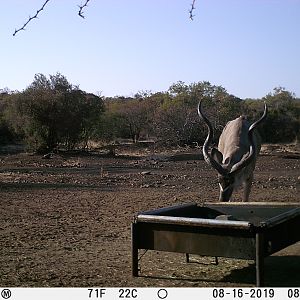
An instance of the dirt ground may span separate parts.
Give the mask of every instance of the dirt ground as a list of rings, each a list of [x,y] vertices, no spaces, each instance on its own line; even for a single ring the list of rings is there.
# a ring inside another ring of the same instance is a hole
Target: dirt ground
[[[193,202],[200,203],[218,201],[218,190],[216,174],[201,158],[201,154],[179,151],[156,154],[147,149],[136,149],[128,154],[126,147],[117,151],[117,157],[110,157],[97,153],[85,154],[55,154],[46,159],[39,155],[32,155],[24,153],[10,154],[4,153],[0,154],[0,286],[45,287],[87,287],[102,286],[108,287],[133,286],[137,287],[158,286],[174,287],[255,286],[255,269],[253,261],[219,258],[219,265],[213,265],[213,258],[204,258],[192,256],[193,263],[186,264],[184,254],[149,251],[140,259],[141,277],[135,278],[131,277],[131,223],[137,212],[178,204]],[[299,202],[300,172],[300,154],[294,149],[287,149],[282,146],[270,146],[262,148],[262,154],[258,160],[250,201],[279,202]],[[266,259],[265,277],[267,286],[300,286],[300,242]],[[240,201],[242,192],[235,193],[232,201]]]

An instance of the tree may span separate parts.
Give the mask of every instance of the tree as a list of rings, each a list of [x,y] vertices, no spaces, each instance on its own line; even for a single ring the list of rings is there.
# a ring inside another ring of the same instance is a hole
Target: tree
[[[14,132],[6,118],[6,111],[8,104],[9,100],[11,97],[12,92],[7,89],[2,89],[4,90],[0,90],[0,146],[3,145],[7,144],[12,142],[17,138]]]
[[[262,99],[268,104],[269,110],[269,115],[267,121],[262,128],[265,140],[268,142],[291,142],[295,140],[299,137],[299,126],[300,122],[299,117],[300,116],[299,103],[298,105],[294,94],[288,91],[282,87],[275,87],[272,94],[271,92]]]
[[[95,131],[95,138],[105,142],[109,142],[113,141],[118,138],[128,138],[129,134],[124,123],[124,121],[119,113],[120,109],[120,101],[123,101],[116,97],[112,98],[108,97],[103,99],[104,105],[104,113],[100,115],[101,120],[99,121]]]
[[[83,142],[83,148],[88,148],[88,142],[93,139],[97,139],[97,131],[102,122],[102,116],[105,110],[103,99],[103,97],[97,96],[93,94],[89,93],[85,95],[84,100],[81,106],[82,119],[81,128],[79,139]]]
[[[300,103],[299,99],[296,99],[295,95],[282,87],[275,87],[272,92],[268,94],[260,100],[252,100],[248,99],[245,103],[245,110],[252,120],[256,119],[260,117],[263,105],[263,101],[267,103],[268,107],[268,112],[267,119],[262,123],[258,129],[262,137],[264,142],[271,143],[292,142],[299,139],[300,135],[299,133],[300,123]]]
[[[147,117],[147,109],[146,100],[143,98],[126,98],[124,99],[119,99],[115,108],[115,117],[117,116],[119,121],[122,125],[123,129],[122,128],[123,137],[130,138],[135,144],[140,138],[142,133],[147,130],[147,124],[148,126]]]
[[[86,141],[92,134],[94,124],[103,111],[103,102],[101,98],[84,92],[77,87],[69,83],[65,76],[58,73],[49,77],[49,80],[44,74],[36,74],[32,83],[26,90],[20,93],[16,94],[8,109],[10,122],[17,132],[23,135],[28,147],[34,150],[42,152],[51,151],[59,145],[63,145],[68,149],[74,149],[75,146],[82,142],[86,145]]]
[[[180,145],[191,144],[192,141],[197,141],[196,135],[197,122],[195,121],[196,117],[196,112],[190,109],[184,105],[179,105],[171,102],[161,107],[157,112],[156,117],[156,131],[158,139],[161,142],[168,145]]]
[[[199,100],[203,100],[206,113],[212,121],[217,139],[225,125],[229,120],[238,115],[241,110],[241,100],[231,95],[221,86],[215,86],[207,81],[200,82],[187,85],[184,82],[180,81],[171,85],[169,89],[169,98],[161,106],[157,112],[156,120],[157,122],[157,129],[160,139],[180,145],[198,143],[203,143],[207,132],[205,124],[199,120],[197,113],[197,107]]]

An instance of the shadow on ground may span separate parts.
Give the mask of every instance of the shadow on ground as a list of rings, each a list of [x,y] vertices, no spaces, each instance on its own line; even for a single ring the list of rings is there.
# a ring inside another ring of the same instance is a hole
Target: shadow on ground
[[[198,257],[194,256],[189,263],[182,263],[182,268],[178,271],[178,266],[167,270],[159,268],[145,270],[142,266],[142,271],[139,276],[146,279],[157,280],[166,280],[176,284],[182,282],[192,283],[193,286],[243,286],[254,287],[256,284],[256,269],[254,261],[239,260],[222,258],[218,259],[220,264],[216,265],[214,257]],[[283,256],[278,255],[265,258],[264,268],[264,286],[269,287],[300,287],[300,256],[295,255]]]
[[[270,287],[300,287],[300,256],[270,256],[265,259],[265,272],[264,276],[265,280],[265,286]],[[253,284],[255,281],[255,263],[241,269],[237,269],[233,270],[230,274],[224,277],[222,281],[227,282],[238,283]]]

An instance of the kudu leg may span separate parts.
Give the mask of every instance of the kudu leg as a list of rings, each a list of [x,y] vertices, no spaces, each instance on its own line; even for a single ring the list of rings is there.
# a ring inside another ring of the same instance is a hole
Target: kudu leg
[[[252,184],[253,178],[253,176],[250,177],[245,181],[244,186],[244,193],[243,197],[244,195],[243,200],[244,202],[248,202],[250,193],[251,191]]]

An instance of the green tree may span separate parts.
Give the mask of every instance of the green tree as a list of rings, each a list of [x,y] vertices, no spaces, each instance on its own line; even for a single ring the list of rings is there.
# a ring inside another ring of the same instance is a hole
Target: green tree
[[[251,120],[254,120],[260,117],[263,107],[263,101],[267,103],[268,107],[268,112],[267,119],[260,125],[258,129],[262,137],[264,142],[271,143],[281,143],[292,142],[299,139],[300,111],[300,103],[299,99],[296,99],[295,95],[291,92],[282,87],[275,87],[272,92],[268,94],[260,100],[246,99],[244,109],[248,116],[249,115]]]
[[[9,100],[11,97],[12,92],[7,89],[2,89],[4,90],[0,90],[0,146],[3,145],[10,143],[16,140],[18,138],[17,137],[14,132],[6,118],[6,111],[8,104]]]
[[[65,76],[58,73],[47,78],[44,74],[36,74],[34,80],[28,88],[24,91],[15,95],[9,109],[9,118],[16,131],[24,136],[24,138],[29,148],[39,152],[51,151],[59,145],[65,146],[68,150],[73,148],[77,145],[82,142],[86,145],[86,141],[92,134],[94,128],[94,124],[103,111],[103,100],[95,95],[87,94],[68,82]]]
[[[296,99],[294,94],[282,87],[277,87],[273,89],[273,93],[270,93],[262,99],[268,104],[269,109],[269,113],[267,121],[262,128],[264,138],[267,142],[271,142],[275,143],[280,142],[291,142],[296,140],[299,136],[299,126],[300,122],[299,115],[300,117],[299,103]]]

